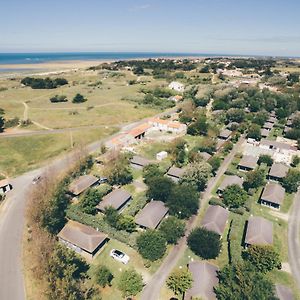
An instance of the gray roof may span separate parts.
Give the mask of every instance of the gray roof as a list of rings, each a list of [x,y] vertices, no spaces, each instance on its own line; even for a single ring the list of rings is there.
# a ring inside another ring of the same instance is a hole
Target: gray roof
[[[267,121],[271,123],[276,123],[277,122],[277,118],[273,116],[270,116]]]
[[[225,140],[221,139],[217,139],[216,148],[218,151],[222,146],[223,148],[223,145],[227,142]]]
[[[268,136],[270,133],[270,131],[264,128],[262,128],[260,132],[261,132],[261,136],[264,137],[268,137]]]
[[[79,195],[80,194],[91,186],[98,182],[99,180],[98,178],[92,175],[83,175],[73,181],[69,186],[69,190],[72,194],[77,195]]]
[[[220,235],[222,235],[226,226],[229,214],[229,211],[222,207],[218,205],[214,206],[210,205],[206,211],[205,215],[202,221],[202,226],[206,228],[208,230],[213,231],[219,234]]]
[[[287,174],[289,170],[289,167],[281,163],[273,163],[273,164],[269,172],[269,176],[270,176],[278,178],[284,178]]]
[[[212,157],[212,155],[206,152],[200,152],[200,154],[206,162],[207,161]]]
[[[271,148],[279,149],[292,150],[297,151],[297,148],[294,146],[288,145],[290,144],[275,141],[264,139],[262,139],[260,143],[261,145],[268,146]]]
[[[276,284],[275,287],[275,293],[276,295],[279,300],[293,300],[294,298],[293,294],[290,288],[289,288],[285,286],[280,284]]]
[[[168,170],[167,175],[172,177],[181,178],[185,171],[185,169],[176,167],[174,166],[173,166]]]
[[[258,159],[259,158],[251,155],[244,155],[240,161],[239,164],[240,167],[245,167],[251,169],[255,169],[257,164]]]
[[[100,232],[89,226],[70,220],[68,222],[58,234],[58,237],[90,253],[93,253],[101,243],[102,243],[108,238],[106,234]]]
[[[125,190],[123,189],[116,189],[102,198],[102,199],[97,206],[97,209],[101,210],[99,211],[103,211],[107,208],[111,206],[116,209],[120,209],[126,202],[130,200],[131,196],[131,194]]]
[[[232,133],[232,131],[228,129],[223,129],[218,136],[219,137],[225,139],[229,138]]]
[[[269,182],[265,187],[263,193],[261,197],[261,200],[277,204],[282,204],[283,201],[285,196],[285,190],[281,185],[277,183],[273,183]]]
[[[240,186],[241,188],[243,185],[243,178],[240,177],[235,175],[225,175],[224,179],[218,189],[218,190],[223,191],[229,186],[232,185],[236,184]]]
[[[150,160],[147,159],[143,157],[139,156],[133,156],[133,157],[130,162],[132,163],[130,164],[133,164],[144,167],[150,164]]]
[[[263,128],[268,129],[272,129],[274,125],[274,124],[270,122],[266,122],[263,126]]]
[[[245,240],[245,243],[248,244],[253,245],[251,244],[260,245],[272,245],[273,243],[273,224],[272,222],[261,217],[259,217],[253,216],[249,218],[247,228]]]
[[[168,209],[163,202],[159,201],[151,201],[138,213],[135,219],[136,224],[147,228],[154,229],[158,226],[162,219],[164,218],[168,211]]]
[[[218,285],[219,281],[217,275],[218,267],[209,263],[205,261],[195,261],[188,264],[189,270],[192,274],[193,281],[192,286],[185,294],[184,300],[189,300],[193,297],[200,297],[205,300],[209,300],[216,299],[216,296],[214,292],[214,287]]]

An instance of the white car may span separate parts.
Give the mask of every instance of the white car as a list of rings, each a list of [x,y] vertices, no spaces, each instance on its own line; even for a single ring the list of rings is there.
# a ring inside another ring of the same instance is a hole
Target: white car
[[[130,258],[129,257],[129,256],[122,252],[118,250],[114,249],[113,248],[110,252],[110,256],[114,259],[124,264],[127,264],[128,263]]]

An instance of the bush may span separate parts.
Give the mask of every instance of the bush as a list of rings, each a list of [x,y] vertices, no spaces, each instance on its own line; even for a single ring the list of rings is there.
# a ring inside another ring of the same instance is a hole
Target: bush
[[[109,269],[105,266],[101,265],[97,268],[96,273],[96,280],[99,285],[103,287],[105,287],[107,285],[111,285],[111,282],[113,278],[113,276]]]
[[[143,283],[143,279],[141,275],[137,273],[134,269],[130,269],[122,272],[118,283],[118,287],[122,293],[123,297],[135,296],[136,295],[142,290],[144,284]]]
[[[197,228],[192,231],[188,237],[187,242],[190,249],[197,255],[204,259],[213,259],[217,257],[218,256],[221,249],[221,245],[220,236],[216,233],[208,230],[204,228]]]
[[[75,103],[82,103],[87,101],[88,100],[81,95],[82,94],[77,93],[73,99],[72,102]]]
[[[231,208],[237,208],[241,206],[245,203],[248,198],[248,196],[245,190],[238,185],[236,184],[235,184],[228,186],[223,192],[222,197],[223,195],[223,200],[225,204],[226,205]]]
[[[260,165],[264,163],[265,164],[268,166],[271,166],[273,164],[273,160],[271,156],[266,154],[263,154],[259,156],[258,163]]]
[[[169,244],[176,244],[179,238],[180,238],[185,235],[184,234],[185,230],[185,226],[184,222],[173,216],[170,216],[164,220],[163,221],[159,227],[159,231],[162,233]]]
[[[218,198],[212,198],[209,200],[209,204],[212,205],[216,205],[220,206],[224,208],[226,208],[226,205]]]
[[[21,80],[21,84],[24,84],[25,86],[29,86],[33,89],[52,89],[68,84],[68,82],[66,79],[62,78],[51,79],[48,77],[44,79],[40,78],[25,77],[25,78]]]
[[[229,208],[230,211],[237,214],[242,215],[245,213],[245,209],[241,207],[237,208]]]
[[[50,98],[50,102],[55,103],[63,102],[67,102],[68,100],[66,96],[64,95],[62,95],[58,96],[60,95],[55,95],[55,96]]]

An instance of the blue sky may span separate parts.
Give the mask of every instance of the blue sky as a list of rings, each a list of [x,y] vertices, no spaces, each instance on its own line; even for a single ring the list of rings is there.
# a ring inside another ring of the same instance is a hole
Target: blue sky
[[[300,0],[193,0],[97,0],[5,0],[1,2],[0,15],[0,52],[61,51],[137,51],[184,52],[230,54],[247,54],[300,56]]]

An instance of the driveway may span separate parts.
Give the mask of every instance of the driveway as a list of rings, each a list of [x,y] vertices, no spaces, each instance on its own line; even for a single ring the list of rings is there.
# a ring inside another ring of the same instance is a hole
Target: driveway
[[[160,292],[167,278],[170,273],[175,267],[178,261],[183,254],[187,247],[187,242],[186,244],[187,237],[190,231],[198,225],[198,220],[197,216],[193,216],[186,225],[186,232],[184,237],[179,240],[178,244],[174,246],[159,268],[145,287],[142,293],[141,298],[143,300],[158,300],[159,298]],[[225,172],[244,141],[243,136],[239,141],[234,147],[229,155],[225,158],[216,175],[209,180],[206,190],[202,194],[200,201],[201,206],[198,215],[204,210],[205,204],[209,201],[212,192],[215,186]]]

